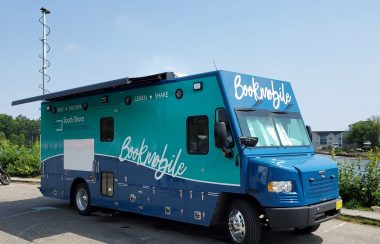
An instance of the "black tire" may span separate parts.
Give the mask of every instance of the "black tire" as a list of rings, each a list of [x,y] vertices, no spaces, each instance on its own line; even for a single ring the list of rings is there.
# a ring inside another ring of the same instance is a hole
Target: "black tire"
[[[74,198],[74,204],[79,214],[84,215],[90,215],[92,210],[91,203],[91,199],[89,190],[87,184],[83,183],[79,183],[76,188]]]
[[[233,243],[245,244],[246,243],[259,244],[261,237],[261,227],[257,210],[251,203],[245,200],[234,200],[231,204],[227,214],[227,232],[229,235],[230,241]]]
[[[309,234],[316,231],[320,226],[320,224],[316,224],[318,225],[309,226],[302,228],[294,228],[295,232],[299,234]]]
[[[11,182],[11,175],[10,177],[9,173],[5,172],[1,172],[3,173],[0,173],[0,182],[4,185],[9,185]]]

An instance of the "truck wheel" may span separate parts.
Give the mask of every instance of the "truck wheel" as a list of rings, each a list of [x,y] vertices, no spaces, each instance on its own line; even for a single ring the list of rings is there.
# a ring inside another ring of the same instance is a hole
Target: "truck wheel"
[[[320,224],[316,224],[318,225],[309,226],[302,228],[296,228],[294,229],[296,233],[301,234],[309,234],[316,231],[320,226]]]
[[[9,185],[11,182],[11,176],[6,172],[2,172],[4,173],[0,173],[0,182],[4,185]]]
[[[252,204],[247,201],[243,200],[235,200],[231,205],[228,211],[227,217],[228,225],[228,232],[232,243],[248,243],[257,244],[260,242],[261,234],[261,229],[258,214],[256,208],[254,208]]]
[[[79,213],[79,214],[84,215],[90,215],[91,211],[90,198],[90,193],[87,184],[83,183],[81,183],[76,187],[75,194],[75,206]]]

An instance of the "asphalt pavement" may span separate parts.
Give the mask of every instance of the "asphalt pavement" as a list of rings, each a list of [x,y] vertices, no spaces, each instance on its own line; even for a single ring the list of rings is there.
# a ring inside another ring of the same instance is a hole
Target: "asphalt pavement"
[[[116,213],[100,211],[95,213],[91,216],[81,216],[66,202],[41,196],[36,184],[13,183],[8,186],[0,186],[0,243],[27,243],[31,242],[42,243],[169,243],[226,243],[227,239],[223,229],[219,227],[209,228],[126,213]],[[320,228],[312,235],[297,235],[293,230],[269,231],[263,232],[262,243],[282,243],[286,244],[297,243],[380,243],[380,227],[345,222],[338,220],[331,220],[322,224]]]
[[[379,221],[380,221],[380,213],[378,210],[377,212],[367,211],[355,210],[343,208],[341,211],[342,216],[343,215],[357,217],[365,218],[374,220]],[[17,177],[13,177],[12,180],[14,182],[21,183],[40,184],[40,179],[36,178],[27,178]]]

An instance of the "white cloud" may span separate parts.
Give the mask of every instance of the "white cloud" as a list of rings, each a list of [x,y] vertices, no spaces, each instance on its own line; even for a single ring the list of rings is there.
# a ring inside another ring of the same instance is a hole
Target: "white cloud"
[[[80,45],[76,43],[68,43],[64,45],[64,50],[71,53],[75,53],[79,51],[80,49]]]

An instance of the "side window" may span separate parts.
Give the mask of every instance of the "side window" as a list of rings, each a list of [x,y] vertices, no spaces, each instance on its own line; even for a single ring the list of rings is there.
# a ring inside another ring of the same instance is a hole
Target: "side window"
[[[112,172],[102,172],[101,175],[101,195],[109,197],[112,197],[114,194],[114,188],[113,190],[114,184],[113,186],[114,181],[114,177]]]
[[[233,148],[234,146],[234,141],[233,139],[231,127],[229,122],[224,108],[217,108],[215,114],[215,122],[223,122],[226,124],[227,134],[226,148]]]
[[[102,142],[110,142],[114,140],[114,121],[113,117],[102,117],[100,121],[100,138]]]
[[[206,116],[192,116],[187,118],[187,152],[190,154],[207,154],[209,150],[209,128],[208,117]]]

